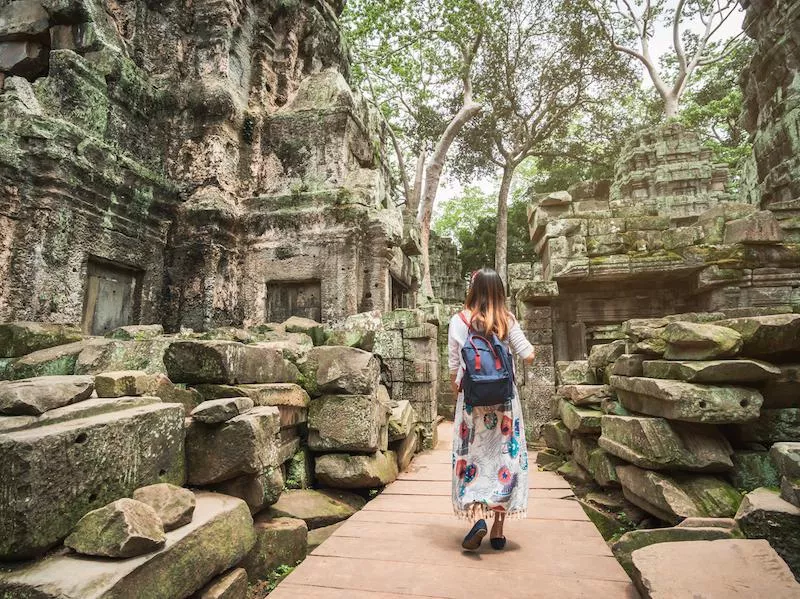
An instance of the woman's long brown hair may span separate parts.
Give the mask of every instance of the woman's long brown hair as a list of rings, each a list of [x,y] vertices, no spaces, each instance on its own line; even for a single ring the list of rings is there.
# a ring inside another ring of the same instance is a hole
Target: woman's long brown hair
[[[506,295],[503,282],[497,272],[489,268],[484,268],[474,273],[464,307],[472,313],[472,325],[476,330],[485,334],[495,333],[500,339],[506,339],[510,329],[511,316],[506,306]]]

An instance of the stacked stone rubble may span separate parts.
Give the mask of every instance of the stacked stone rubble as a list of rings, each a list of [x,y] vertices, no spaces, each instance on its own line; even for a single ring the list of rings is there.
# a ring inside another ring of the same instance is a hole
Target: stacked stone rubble
[[[430,243],[430,263],[431,283],[434,297],[445,304],[463,304],[466,293],[466,282],[461,273],[462,267],[457,248],[451,239],[437,235],[432,232]]]
[[[800,572],[795,536],[800,527],[797,490],[800,459],[800,387],[797,363],[800,358],[800,315],[786,314],[732,318],[719,314],[693,314],[627,321],[622,327],[627,339],[593,347],[588,361],[559,363],[560,419],[547,424],[543,434],[549,448],[541,461],[552,469],[571,456],[559,470],[577,483],[585,495],[592,487],[621,488],[624,500],[665,525],[675,525],[687,519],[732,519],[723,533],[713,520],[663,532],[643,530],[623,536],[614,548],[626,565],[633,550],[657,542],[742,537],[767,539],[797,576]],[[617,533],[627,528],[618,518]]]

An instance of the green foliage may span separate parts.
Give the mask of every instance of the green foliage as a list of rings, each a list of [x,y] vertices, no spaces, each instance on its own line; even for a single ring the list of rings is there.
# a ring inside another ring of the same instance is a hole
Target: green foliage
[[[462,233],[476,230],[479,222],[483,219],[490,216],[494,213],[496,205],[496,198],[494,194],[484,193],[478,186],[469,185],[464,188],[462,195],[450,199],[439,204],[439,211],[432,227],[435,232],[441,236],[446,236],[458,241]]]

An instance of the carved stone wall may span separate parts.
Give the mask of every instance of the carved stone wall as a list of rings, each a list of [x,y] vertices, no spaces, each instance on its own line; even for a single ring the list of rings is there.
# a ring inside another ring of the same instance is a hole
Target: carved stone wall
[[[338,4],[319,0],[195,2],[188,6],[172,0],[155,4],[139,0],[121,4],[104,0],[16,0],[5,3],[0,20],[0,203],[0,275],[0,319],[80,322],[91,329],[91,315],[84,316],[91,264],[97,262],[127,273],[136,280],[130,322],[162,322],[170,328],[252,324],[268,319],[270,307],[282,302],[280,313],[317,311],[323,321],[366,310],[392,308],[392,282],[414,289],[413,270],[400,246],[404,230],[402,215],[389,200],[380,126],[359,96],[350,89],[337,20]],[[319,289],[310,300],[296,289]]]

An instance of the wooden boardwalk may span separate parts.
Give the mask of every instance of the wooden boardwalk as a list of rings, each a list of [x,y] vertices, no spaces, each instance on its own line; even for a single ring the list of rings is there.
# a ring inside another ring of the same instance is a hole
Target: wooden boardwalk
[[[562,599],[578,598],[631,599],[639,597],[628,577],[613,556],[597,530],[574,499],[568,484],[556,474],[531,470],[529,478],[530,492],[528,518],[522,521],[506,521],[505,532],[508,542],[506,550],[498,552],[491,549],[487,536],[478,553],[463,552],[459,545],[469,526],[453,517],[450,499],[451,455],[449,422],[440,427],[440,442],[436,449],[417,456],[407,471],[343,525],[286,578],[270,595],[270,599],[361,599],[425,597],[442,598],[512,597]]]

